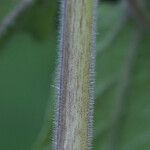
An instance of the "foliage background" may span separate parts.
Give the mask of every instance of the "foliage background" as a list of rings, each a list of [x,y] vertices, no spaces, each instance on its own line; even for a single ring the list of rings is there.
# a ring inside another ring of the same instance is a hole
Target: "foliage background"
[[[49,150],[52,142],[52,130],[54,107],[55,71],[55,67],[57,63],[58,39],[59,15],[58,1],[42,0],[35,0],[31,6],[29,7],[13,22],[2,36],[0,34],[0,149],[7,150]],[[94,131],[94,142],[93,149],[98,150],[149,150],[150,144],[150,71],[150,39],[149,28],[139,19],[130,15],[126,9],[124,2],[103,1],[98,7],[97,48],[97,59],[96,70],[97,74],[96,83],[96,91]],[[0,27],[5,17],[15,10],[22,0],[0,0]],[[140,4],[144,10],[146,16],[149,16],[149,1],[140,1]]]

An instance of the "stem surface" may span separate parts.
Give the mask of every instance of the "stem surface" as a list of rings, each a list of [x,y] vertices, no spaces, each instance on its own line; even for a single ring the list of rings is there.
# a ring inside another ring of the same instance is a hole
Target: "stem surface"
[[[56,130],[55,149],[60,150],[84,150],[88,149],[91,145],[91,141],[90,137],[92,133],[92,108],[93,98],[92,94],[93,86],[92,78],[94,67],[94,60],[93,62],[94,52],[93,44],[94,38],[94,25],[93,21],[95,4],[93,0],[64,0],[62,3],[62,12],[61,37],[60,54],[59,75],[59,79],[58,87],[59,85],[58,102],[57,115]]]

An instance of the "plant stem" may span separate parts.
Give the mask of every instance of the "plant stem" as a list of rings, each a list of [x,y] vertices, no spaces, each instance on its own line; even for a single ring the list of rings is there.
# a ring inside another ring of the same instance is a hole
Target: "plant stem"
[[[60,54],[60,58],[58,81],[58,85],[59,89],[58,94],[57,119],[56,123],[55,144],[55,149],[60,150],[84,150],[88,149],[91,145],[92,128],[93,108],[93,95],[94,67],[94,24],[95,0],[63,0],[62,5],[61,35]]]

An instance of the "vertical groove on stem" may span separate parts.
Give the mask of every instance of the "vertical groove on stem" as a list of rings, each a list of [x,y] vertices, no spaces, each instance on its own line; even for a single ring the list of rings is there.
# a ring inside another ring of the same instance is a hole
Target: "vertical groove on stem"
[[[95,28],[94,21],[95,12],[96,0],[63,0],[62,5],[61,28],[60,51],[59,63],[58,72],[58,85],[59,89],[58,93],[57,112],[55,138],[55,150],[85,150],[90,148],[91,144],[92,128],[93,112],[93,97],[94,69],[95,61],[94,45],[95,37],[94,32]]]

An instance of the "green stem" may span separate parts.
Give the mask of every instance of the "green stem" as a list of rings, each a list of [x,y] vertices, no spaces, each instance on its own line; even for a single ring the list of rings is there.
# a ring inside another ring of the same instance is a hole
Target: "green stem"
[[[93,82],[94,78],[92,77],[94,74],[94,47],[93,49],[94,41],[94,18],[95,4],[94,0],[64,0],[62,4],[62,16],[61,33],[60,56],[60,63],[58,81],[59,81],[58,86],[59,87],[58,98],[57,117],[56,126],[55,149],[60,150],[84,150],[88,149],[91,145],[92,128],[93,94]]]

